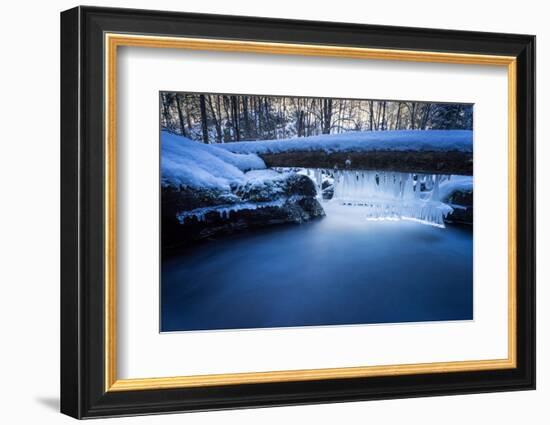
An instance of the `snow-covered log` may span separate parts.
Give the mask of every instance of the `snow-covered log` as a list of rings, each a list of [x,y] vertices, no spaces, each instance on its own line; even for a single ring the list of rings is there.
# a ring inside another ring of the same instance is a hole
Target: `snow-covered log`
[[[383,170],[393,171],[471,175],[473,166],[472,130],[404,130],[402,131],[380,131],[352,132],[341,134],[316,136],[281,140],[241,142],[222,144],[222,148],[234,153],[259,155],[269,167],[337,168],[342,169]]]
[[[336,152],[312,151],[302,152],[295,151],[291,152],[271,153],[259,154],[268,167],[330,168],[334,169],[363,170],[380,170],[406,172],[413,172],[445,174],[471,175],[473,171],[473,157],[471,152],[451,151],[447,152],[437,151],[399,151],[372,151],[350,152]]]

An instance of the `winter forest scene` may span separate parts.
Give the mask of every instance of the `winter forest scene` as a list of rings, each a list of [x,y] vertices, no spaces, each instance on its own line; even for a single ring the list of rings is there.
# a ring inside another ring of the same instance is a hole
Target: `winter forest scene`
[[[160,332],[419,322],[473,319],[473,105],[413,101],[169,92],[159,93],[160,145],[161,278]]]

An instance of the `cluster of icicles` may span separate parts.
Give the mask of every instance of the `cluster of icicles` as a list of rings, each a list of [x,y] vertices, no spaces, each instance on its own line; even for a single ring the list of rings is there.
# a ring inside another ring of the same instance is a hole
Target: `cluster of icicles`
[[[295,202],[300,200],[304,197],[298,196],[293,196],[286,198],[281,198],[270,201],[253,203],[249,202],[238,204],[221,205],[199,208],[188,211],[181,211],[176,217],[180,224],[185,224],[188,220],[193,219],[201,222],[206,220],[206,216],[210,213],[216,213],[222,219],[229,219],[233,213],[247,210],[247,211],[273,207],[281,207],[287,202]]]
[[[334,195],[331,202],[337,202],[344,205],[364,207],[367,220],[411,220],[439,227],[445,227],[444,218],[453,211],[451,207],[441,201],[439,191],[440,183],[451,178],[447,175],[378,171],[322,170],[312,170],[311,176],[317,185],[319,194],[323,182],[326,178],[333,180]]]
[[[221,219],[229,219],[232,213],[244,210],[252,210],[282,205],[282,200],[275,200],[275,201],[259,203],[253,204],[254,203],[249,203],[226,205],[198,208],[193,210],[180,212],[176,217],[181,224],[184,224],[189,219],[193,218],[200,222],[206,220],[206,215],[213,212],[218,214]]]

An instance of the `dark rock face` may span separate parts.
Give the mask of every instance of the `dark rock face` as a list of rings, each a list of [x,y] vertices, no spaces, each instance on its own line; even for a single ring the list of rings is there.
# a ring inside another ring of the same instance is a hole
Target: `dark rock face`
[[[453,212],[446,217],[445,221],[451,223],[467,224],[472,225],[473,223],[473,191],[456,190],[444,201],[453,207]]]
[[[327,187],[322,190],[322,196],[324,200],[329,200],[333,198],[334,194],[334,186],[332,185],[328,185]]]
[[[333,185],[327,180],[326,180],[322,182],[321,187],[322,190],[326,189],[331,186]]]
[[[310,220],[314,218],[322,217],[326,216],[324,210],[318,201],[314,198],[308,197],[310,198],[303,198],[296,202],[296,213],[300,215],[300,220],[294,222],[301,222]]]
[[[305,152],[288,152],[259,154],[268,167],[298,167],[309,168],[373,170],[386,170],[390,171],[472,175],[473,169],[473,157],[472,152],[451,151],[382,151],[356,152],[338,152],[309,151]]]
[[[200,208],[232,204],[236,203],[240,201],[239,197],[230,192],[206,188],[197,189],[186,187],[182,187],[176,188],[172,186],[167,186],[162,188],[162,209],[169,213],[181,211],[188,211]]]
[[[162,221],[162,235],[163,247],[172,247],[189,245],[197,241],[250,229],[288,223],[302,223],[325,216],[324,210],[315,197],[316,191],[314,183],[306,176],[290,173],[270,180],[249,183],[233,187],[230,192],[204,188],[200,189],[181,187],[163,187],[161,191],[162,207],[161,211]]]

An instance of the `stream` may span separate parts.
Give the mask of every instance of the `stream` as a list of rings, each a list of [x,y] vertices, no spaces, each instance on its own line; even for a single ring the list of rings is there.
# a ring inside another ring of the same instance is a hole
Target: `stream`
[[[461,320],[473,320],[473,227],[449,225],[443,228],[406,221],[365,220],[365,207],[346,205],[333,201],[322,201],[327,217],[300,225],[282,225],[221,238],[214,242],[200,244],[164,258],[161,265],[161,332],[179,331],[365,324]]]

